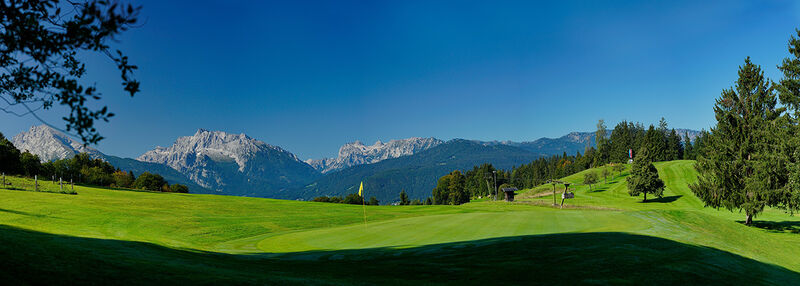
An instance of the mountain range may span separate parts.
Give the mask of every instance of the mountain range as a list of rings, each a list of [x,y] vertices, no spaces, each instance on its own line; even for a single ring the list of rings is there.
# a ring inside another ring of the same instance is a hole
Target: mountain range
[[[185,175],[197,184],[221,194],[245,196],[269,196],[278,191],[294,186],[303,185],[319,177],[319,172],[293,154],[283,149],[249,137],[244,134],[232,134],[219,131],[209,131],[200,129],[193,135],[178,138],[173,145],[166,147],[158,147],[138,157],[138,161],[162,164],[170,167]]]
[[[413,137],[408,139],[392,140],[387,143],[383,143],[379,141],[368,147],[359,141],[347,143],[340,147],[337,158],[313,159],[306,160],[306,162],[323,174],[344,169],[350,167],[358,165],[376,163],[384,160],[413,154],[436,146],[445,142],[434,138],[425,138]]]
[[[403,189],[413,198],[427,198],[439,177],[456,169],[465,170],[482,163],[491,163],[500,168],[506,169],[529,162],[539,157],[565,153],[574,154],[594,145],[594,132],[573,132],[558,138],[544,138],[523,142],[501,141],[484,141],[457,139],[445,141],[439,139],[414,137],[366,145],[358,141],[341,145],[337,157],[303,161],[289,151],[245,135],[199,129],[194,135],[179,137],[171,146],[155,148],[134,159],[108,155],[84,145],[54,129],[41,124],[15,136],[11,141],[18,149],[36,154],[44,161],[67,158],[81,152],[89,153],[93,157],[105,160],[118,168],[140,174],[145,171],[161,174],[168,182],[188,185],[192,193],[203,193],[307,200],[320,195],[345,195],[352,192],[362,180],[366,189],[384,203],[396,201],[398,192]],[[682,129],[677,131],[693,138],[700,132]]]

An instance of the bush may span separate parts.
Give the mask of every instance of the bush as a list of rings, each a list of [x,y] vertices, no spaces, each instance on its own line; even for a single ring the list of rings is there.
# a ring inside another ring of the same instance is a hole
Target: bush
[[[117,171],[112,174],[115,186],[123,188],[131,188],[135,180],[135,178],[131,172]]]
[[[176,193],[189,193],[189,190],[187,186],[180,184],[174,184],[170,185],[170,191]]]
[[[346,196],[342,201],[342,203],[349,204],[363,204],[364,202],[363,198],[359,195],[355,193],[354,193]]]
[[[167,184],[163,177],[157,174],[152,174],[148,172],[144,172],[134,181],[133,188],[140,189],[152,191],[160,191],[165,184]]]

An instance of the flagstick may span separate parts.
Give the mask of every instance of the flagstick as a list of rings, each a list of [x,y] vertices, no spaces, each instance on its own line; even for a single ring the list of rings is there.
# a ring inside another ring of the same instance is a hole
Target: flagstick
[[[363,197],[362,198],[362,205],[364,221],[365,228],[366,230],[367,224],[365,208],[365,201]]]

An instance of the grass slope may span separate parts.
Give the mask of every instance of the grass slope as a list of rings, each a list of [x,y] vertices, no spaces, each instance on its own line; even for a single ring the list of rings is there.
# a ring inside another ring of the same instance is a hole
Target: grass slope
[[[362,206],[205,195],[150,193],[76,187],[77,195],[0,190],[0,265],[0,279],[7,281],[50,283],[67,281],[93,283],[110,280],[128,284],[173,283],[178,280],[198,283],[397,284],[448,284],[475,283],[610,284],[629,283],[666,284],[689,283],[724,284],[789,284],[800,280],[800,219],[770,208],[756,220],[760,227],[746,227],[739,223],[743,214],[707,209],[686,186],[696,180],[691,161],[675,161],[656,164],[667,185],[664,198],[647,203],[626,194],[625,173],[590,189],[578,183],[589,170],[563,179],[575,183],[576,198],[568,200],[564,209],[552,208],[552,185],[522,191],[518,203],[479,202],[458,206],[366,206],[368,224],[364,226]]]

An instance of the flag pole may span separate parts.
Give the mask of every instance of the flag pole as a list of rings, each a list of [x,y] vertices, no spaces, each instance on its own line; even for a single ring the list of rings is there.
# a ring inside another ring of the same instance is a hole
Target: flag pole
[[[366,213],[365,206],[365,200],[363,194],[362,196],[363,186],[363,180],[360,185],[359,192],[359,196],[361,197],[362,201],[362,206],[364,222],[365,230],[367,227]]]

